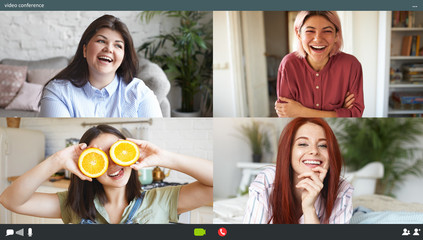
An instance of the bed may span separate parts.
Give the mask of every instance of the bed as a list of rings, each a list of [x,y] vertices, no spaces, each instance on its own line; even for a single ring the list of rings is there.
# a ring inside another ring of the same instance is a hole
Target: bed
[[[354,187],[353,200],[354,212],[350,224],[393,224],[400,223],[423,224],[423,204],[417,203],[405,203],[388,196],[378,195],[374,194],[376,185],[376,180],[382,178],[384,173],[384,169],[382,164],[378,162],[374,162],[368,164],[358,171],[345,173],[344,176]],[[248,199],[248,194],[233,198],[217,200],[213,203],[214,219],[213,223],[230,224],[237,224],[242,223],[245,209]],[[242,169],[243,174],[241,184],[239,189],[243,190],[250,184],[245,181],[254,179],[253,175],[258,173],[263,166],[259,165],[253,165],[249,164],[238,164],[238,167]]]
[[[353,197],[354,213],[350,223],[355,224],[423,224],[423,204],[417,203],[408,203],[402,202],[391,197],[380,195],[363,195],[361,196]],[[244,211],[248,200],[248,195],[244,195],[239,197],[215,201],[213,206],[214,216],[213,224],[238,224],[243,222]]]
[[[350,222],[352,224],[423,224],[423,204],[417,203],[405,203],[391,197],[380,195],[365,195],[363,196],[353,197],[353,201],[354,211],[353,216]]]

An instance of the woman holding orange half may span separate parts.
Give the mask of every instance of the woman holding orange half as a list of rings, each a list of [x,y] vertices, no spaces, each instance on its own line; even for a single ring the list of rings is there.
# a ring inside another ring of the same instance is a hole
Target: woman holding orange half
[[[174,153],[161,149],[146,141],[130,139],[140,150],[138,161],[130,166],[121,166],[112,161],[109,152],[113,144],[125,137],[116,129],[107,125],[100,125],[91,128],[85,132],[78,145],[68,147],[54,154],[13,182],[0,196],[0,203],[8,209],[16,213],[40,217],[55,218],[62,218],[64,223],[162,223],[177,222],[179,214],[199,207],[212,202],[213,188],[213,174],[212,163],[206,160]],[[187,185],[158,188],[142,192],[137,172],[142,167],[161,166],[185,173],[198,180]],[[104,174],[96,178],[91,178],[83,174],[78,165],[78,160],[84,150],[93,148],[107,155],[107,169]],[[37,188],[53,174],[61,169],[67,169],[73,173],[68,191],[55,194],[41,193],[35,192]]]

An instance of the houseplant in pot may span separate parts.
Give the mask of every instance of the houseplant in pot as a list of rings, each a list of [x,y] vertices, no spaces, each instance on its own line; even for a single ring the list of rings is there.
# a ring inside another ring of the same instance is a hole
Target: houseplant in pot
[[[262,123],[259,122],[252,119],[251,124],[246,124],[239,126],[238,130],[242,136],[241,138],[246,141],[249,145],[251,149],[253,162],[261,162],[262,158],[264,152],[270,150],[270,143],[268,134],[265,128]]]
[[[196,94],[201,93],[201,102],[203,115],[210,116],[212,113],[212,24],[210,16],[210,21],[204,22],[207,17],[208,12],[192,11],[145,11],[140,14],[141,21],[149,22],[155,15],[162,15],[180,22],[178,25],[171,33],[164,33],[154,37],[149,41],[145,43],[137,50],[143,53],[145,57],[160,65],[166,73],[169,79],[173,81],[181,90],[181,107],[179,111],[185,113],[195,112],[194,103]]]
[[[404,181],[407,176],[422,176],[423,170],[423,160],[421,157],[421,147],[415,146],[423,136],[423,125],[421,119],[411,118],[364,118],[360,119],[332,119],[330,122],[334,124],[335,133],[341,147],[345,165],[352,170],[357,170],[371,162],[381,162],[384,166],[384,177],[377,182],[376,193],[393,196],[393,191]]]

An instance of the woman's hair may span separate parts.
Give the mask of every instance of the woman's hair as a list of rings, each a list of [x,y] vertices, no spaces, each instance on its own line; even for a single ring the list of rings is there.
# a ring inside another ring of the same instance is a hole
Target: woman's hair
[[[102,205],[108,202],[102,185],[95,177],[91,182],[82,180],[76,175],[72,174],[68,192],[67,205],[82,218],[95,220],[96,214],[96,209],[94,203],[94,198],[97,196]],[[80,143],[86,143],[88,146],[92,140],[104,133],[112,134],[122,139],[126,138],[119,130],[107,125],[98,125],[87,130],[80,139]],[[129,202],[135,198],[141,196],[141,184],[138,178],[137,170],[132,169],[130,177],[126,186],[126,200]]]
[[[69,65],[50,80],[57,79],[69,80],[75,87],[81,87],[85,85],[89,78],[89,72],[88,65],[83,53],[83,47],[86,46],[91,39],[100,29],[107,28],[118,32],[122,35],[124,42],[124,57],[120,66],[117,70],[116,73],[127,83],[131,82],[136,75],[138,71],[139,64],[136,52],[134,48],[133,40],[126,25],[118,18],[111,15],[103,15],[92,22],[85,31],[82,36],[75,54]]]
[[[343,45],[343,41],[341,23],[338,14],[334,11],[302,11],[297,14],[294,24],[294,32],[296,35],[300,33],[302,27],[308,18],[314,16],[321,16],[325,18],[335,26],[337,36],[337,40],[331,52],[330,51],[330,56],[333,56],[341,51]],[[302,46],[301,41],[298,37],[295,37],[298,49],[295,54],[299,57],[304,58],[306,55],[306,53]]]
[[[342,159],[339,147],[335,136],[329,125],[323,119],[317,118],[295,118],[284,128],[279,140],[274,187],[270,197],[271,213],[271,218],[269,222],[273,220],[273,223],[298,223],[301,213],[301,207],[297,207],[300,203],[296,202],[294,195],[295,189],[293,181],[293,169],[291,165],[292,147],[294,143],[296,133],[301,126],[307,123],[313,123],[322,127],[325,133],[327,142],[329,161],[329,168],[323,183],[325,185],[321,191],[322,200],[325,207],[324,223],[328,223],[338,192],[340,175],[342,164]]]

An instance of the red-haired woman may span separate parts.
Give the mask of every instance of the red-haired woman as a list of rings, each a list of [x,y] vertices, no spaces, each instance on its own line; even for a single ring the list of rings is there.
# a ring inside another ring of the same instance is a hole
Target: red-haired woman
[[[277,90],[278,99],[275,104],[276,113],[280,117],[361,117],[364,110],[363,87],[363,77],[361,64],[354,56],[341,52],[343,43],[341,23],[337,13],[333,11],[302,11],[297,16],[294,25],[298,50],[286,55],[281,62],[278,73]]]
[[[349,223],[353,211],[352,198],[353,187],[346,181],[340,177],[342,159],[336,138],[330,127],[322,118],[296,118],[287,125],[280,136],[276,167],[269,167],[259,174],[249,188],[250,195],[243,223]]]

